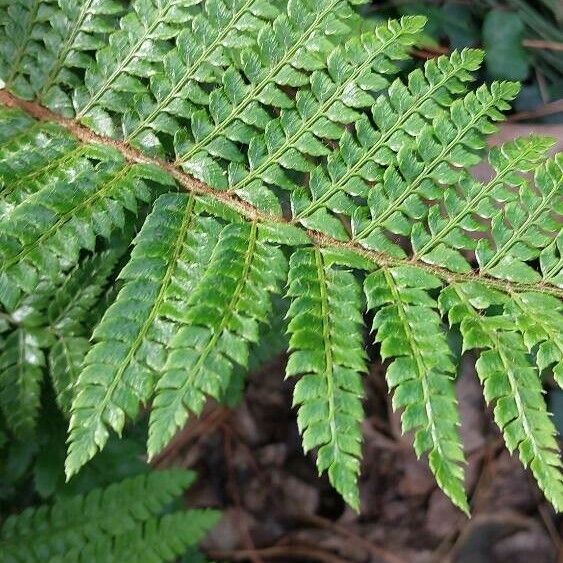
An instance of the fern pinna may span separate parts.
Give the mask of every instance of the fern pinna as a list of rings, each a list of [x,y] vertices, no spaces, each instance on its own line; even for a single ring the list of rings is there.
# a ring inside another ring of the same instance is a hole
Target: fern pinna
[[[12,515],[7,518],[0,529],[0,559],[6,563],[45,561],[51,563],[100,561],[105,562],[134,562],[140,560],[157,563],[176,560],[190,547],[195,547],[218,521],[220,515],[217,511],[205,509],[178,510],[161,514],[194,480],[193,472],[177,469],[168,469],[128,478],[102,489],[95,489],[84,495],[78,495],[58,500],[51,506],[43,505],[38,508],[29,508],[17,515]]]
[[[487,134],[493,133],[520,87],[502,81],[470,88],[483,56],[479,50],[464,50],[431,60],[405,75],[405,64],[423,29],[424,18],[411,16],[373,26],[346,0],[267,2],[260,0],[152,0],[127,4],[111,0],[59,3],[49,0],[20,0],[1,9],[4,37],[0,45],[0,73],[5,85],[0,131],[0,289],[2,342],[0,404],[13,432],[33,432],[43,372],[50,373],[61,406],[70,418],[67,476],[74,474],[146,405],[150,405],[148,455],[156,456],[189,417],[200,413],[208,397],[226,402],[269,322],[279,325],[271,297],[283,293],[288,304],[289,356],[286,375],[295,379],[294,401],[305,451],[315,450],[318,467],[354,509],[359,507],[363,379],[368,367],[366,317],[381,357],[388,361],[387,382],[396,408],[402,409],[403,431],[413,431],[416,453],[426,454],[438,484],[460,509],[468,512],[455,385],[460,358],[447,333],[461,333],[463,353],[473,349],[485,397],[511,451],[516,450],[556,509],[563,509],[563,484],[555,431],[543,400],[541,376],[552,371],[559,385],[563,381],[561,192],[563,157],[547,157],[553,141],[533,136],[490,149],[487,157],[494,172],[487,182],[477,182],[467,170],[482,159]],[[100,319],[90,339],[87,324]]]

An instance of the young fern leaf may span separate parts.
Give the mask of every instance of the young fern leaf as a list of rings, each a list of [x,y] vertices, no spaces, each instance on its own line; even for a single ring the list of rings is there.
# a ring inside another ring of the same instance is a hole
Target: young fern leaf
[[[555,438],[556,430],[548,415],[538,372],[531,359],[522,336],[517,330],[513,319],[505,313],[495,314],[494,308],[508,303],[507,296],[479,282],[454,283],[440,294],[440,308],[447,314],[451,325],[460,324],[464,350],[475,349],[483,350],[476,365],[478,374],[483,385],[485,399],[490,403],[494,403],[494,418],[503,433],[506,445],[511,452],[518,449],[522,463],[530,467],[538,484],[557,511],[563,510],[563,476],[561,471],[563,467]]]
[[[235,365],[247,367],[250,343],[258,341],[259,323],[267,322],[271,311],[271,295],[279,292],[280,281],[285,277],[286,261],[280,248],[265,241],[255,221],[250,224],[231,224],[224,228],[214,249],[208,267],[177,314],[181,327],[170,342],[170,353],[157,385],[149,424],[148,453],[152,457],[161,451],[187,419],[189,413],[200,414],[208,396],[220,399],[228,385]]]
[[[292,299],[289,311],[290,354],[286,370],[287,376],[301,376],[294,389],[293,402],[298,408],[298,427],[303,436],[303,447],[306,452],[318,447],[317,462],[319,473],[327,471],[331,483],[351,507],[359,511],[359,496],[357,480],[360,471],[362,404],[363,391],[361,375],[366,369],[362,329],[360,285],[351,272],[335,269],[326,264],[321,249],[303,249],[293,252],[290,262],[287,296]]]
[[[102,489],[96,489],[84,496],[80,495],[57,501],[54,505],[27,509],[19,515],[13,515],[6,519],[0,531],[0,546],[3,561],[47,561],[51,562],[104,561],[173,561],[184,552],[187,546],[197,544],[217,521],[219,514],[211,510],[191,510],[171,513],[161,517],[160,513],[194,481],[194,473],[184,470],[170,469],[130,478]]]
[[[464,488],[464,474],[462,465],[465,461],[458,428],[460,421],[453,382],[456,372],[453,355],[447,342],[445,330],[437,310],[438,304],[429,292],[442,286],[441,280],[435,276],[412,266],[399,266],[395,268],[383,268],[369,275],[365,281],[365,290],[369,309],[376,311],[373,323],[375,341],[381,344],[381,359],[394,358],[386,372],[387,385],[393,392],[393,409],[405,407],[401,417],[403,432],[415,430],[414,447],[418,456],[428,452],[429,465],[439,485],[458,507],[468,514],[469,508]]]

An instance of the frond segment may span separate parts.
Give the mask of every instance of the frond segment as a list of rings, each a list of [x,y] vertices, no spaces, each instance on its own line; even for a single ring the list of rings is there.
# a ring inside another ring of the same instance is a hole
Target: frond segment
[[[52,507],[29,508],[19,515],[12,515],[4,522],[0,532],[0,547],[4,561],[30,561],[47,560],[51,562],[124,561],[172,561],[185,550],[187,546],[196,544],[218,520],[218,512],[210,510],[194,510],[171,513],[161,517],[160,513],[194,481],[194,473],[184,470],[170,469],[130,478],[103,489],[96,489],[84,496],[80,495],[57,501]]]
[[[403,407],[402,422],[403,432],[415,431],[414,447],[418,456],[428,452],[429,465],[439,485],[458,507],[468,514],[469,510],[463,483],[464,475],[463,468],[464,456],[458,429],[460,422],[453,382],[456,372],[453,356],[446,339],[446,334],[437,310],[437,303],[429,292],[443,285],[437,277],[411,266],[400,266],[395,268],[378,270],[366,277],[365,288],[369,308],[376,311],[373,323],[376,341],[381,344],[380,354],[383,359],[394,358],[387,370],[386,376],[389,388],[393,391],[393,405],[395,409]]]
[[[290,261],[288,296],[292,299],[289,311],[290,355],[286,369],[287,377],[300,376],[294,391],[293,403],[298,407],[298,427],[303,436],[304,452],[317,448],[317,466],[320,473],[326,471],[333,486],[354,509],[359,510],[359,495],[357,481],[360,470],[361,448],[361,434],[360,425],[363,419],[361,374],[366,371],[362,329],[363,323],[361,313],[362,303],[359,283],[351,272],[333,268],[326,264],[321,249],[302,249],[294,252]]]
[[[447,313],[451,325],[459,324],[463,338],[464,349],[482,349],[476,365],[487,402],[494,404],[495,421],[503,433],[506,445],[511,452],[517,449],[523,464],[530,467],[541,489],[557,510],[563,510],[563,467],[555,438],[556,430],[548,415],[538,371],[531,361],[523,336],[514,329],[514,321],[504,313],[495,314],[494,307],[503,306],[508,301],[505,295],[478,282],[470,282],[461,284],[453,284],[442,291],[440,298],[440,308]]]
[[[200,414],[208,396],[219,400],[228,386],[234,366],[247,366],[250,343],[258,341],[259,323],[267,322],[271,311],[271,294],[279,292],[280,281],[285,277],[286,259],[279,248],[262,240],[256,222],[249,224],[231,224],[224,228],[215,247],[208,267],[185,301],[180,310],[174,313],[181,326],[170,342],[171,351],[156,387],[156,393],[150,419],[148,446],[149,457],[162,450],[173,436],[176,430],[186,422],[189,413]]]

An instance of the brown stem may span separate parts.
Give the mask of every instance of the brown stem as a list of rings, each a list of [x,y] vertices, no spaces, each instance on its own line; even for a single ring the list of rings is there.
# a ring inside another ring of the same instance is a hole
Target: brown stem
[[[162,159],[147,156],[121,142],[96,134],[73,120],[58,115],[37,103],[20,99],[5,90],[0,90],[0,104],[9,107],[16,107],[22,109],[31,116],[41,121],[58,123],[83,142],[94,142],[111,146],[120,152],[129,163],[149,163],[160,167],[166,171],[187,191],[216,199],[227,205],[251,221],[287,223],[287,218],[264,213],[232,194],[216,190],[182,171],[171,163]],[[449,284],[457,282],[481,281],[504,292],[533,290],[537,292],[551,294],[563,299],[563,289],[552,287],[542,283],[533,285],[515,283],[480,274],[475,271],[467,273],[457,273],[410,258],[404,259],[397,259],[380,252],[365,249],[359,243],[350,241],[341,241],[324,234],[308,229],[302,228],[312,242],[321,247],[330,247],[351,250],[370,261],[377,267],[391,267],[409,264],[433,273]],[[563,111],[563,101],[554,103],[560,103]]]

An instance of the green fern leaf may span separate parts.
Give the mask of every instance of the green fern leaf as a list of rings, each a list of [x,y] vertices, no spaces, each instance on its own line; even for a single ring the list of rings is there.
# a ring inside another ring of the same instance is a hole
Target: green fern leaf
[[[235,143],[245,142],[253,133],[255,127],[263,127],[269,120],[268,106],[291,107],[294,101],[284,92],[284,87],[301,85],[307,81],[307,72],[324,67],[324,60],[333,47],[329,39],[349,31],[343,21],[352,15],[348,3],[341,0],[330,0],[319,10],[315,3],[304,0],[293,0],[287,4],[287,12],[280,13],[274,3],[257,0],[236,2],[218,18],[213,15],[214,3],[205,3],[206,14],[201,14],[194,18],[190,29],[184,30],[178,40],[182,59],[173,51],[165,61],[162,72],[154,77],[151,84],[152,97],[147,96],[133,113],[127,115],[124,121],[126,127],[125,140],[151,153],[165,154],[158,135],[163,133],[174,137],[175,152],[184,169],[192,172],[198,177],[215,185],[212,174],[215,164],[213,156],[239,162],[244,158]],[[191,123],[189,130],[181,128],[175,116],[189,118]],[[206,81],[220,85],[208,94],[203,86]],[[225,57],[222,50],[226,47],[237,50],[237,56]],[[218,69],[222,65],[229,66],[226,70]]]
[[[106,444],[108,436],[106,425],[121,433],[126,416],[135,417],[140,403],[148,401],[151,396],[157,372],[161,371],[165,361],[165,347],[174,329],[169,312],[175,310],[179,293],[188,289],[206,264],[221,227],[215,220],[202,221],[194,216],[194,199],[183,195],[161,195],[138,236],[130,261],[120,275],[126,283],[94,332],[95,345],[85,359],[85,367],[78,381],[78,392],[72,408],[69,455],[67,462],[67,473],[72,474]],[[200,262],[194,264],[196,248]],[[192,231],[197,224],[199,232]]]
[[[477,371],[483,385],[485,398],[490,403],[494,403],[495,421],[503,433],[507,447],[511,452],[518,449],[522,463],[530,467],[540,487],[557,510],[563,510],[563,476],[561,472],[562,464],[555,438],[556,430],[548,415],[537,370],[531,361],[522,335],[514,329],[514,321],[505,314],[495,314],[490,310],[507,302],[506,296],[478,282],[470,282],[462,284],[453,284],[441,292],[440,307],[447,313],[451,324],[460,324],[464,349],[483,349],[477,362]]]
[[[320,250],[304,249],[293,253],[290,262],[288,296],[292,301],[289,309],[290,355],[287,366],[287,376],[301,376],[295,388],[293,401],[298,407],[298,425],[303,437],[303,445],[305,452],[318,447],[317,464],[319,472],[328,471],[329,478],[334,487],[353,508],[359,509],[357,478],[360,471],[361,443],[360,424],[364,416],[361,401],[363,394],[360,374],[366,370],[362,331],[363,324],[360,312],[361,296],[360,286],[352,273],[327,266]]]
[[[414,447],[418,456],[428,452],[429,464],[439,485],[455,504],[465,512],[469,512],[463,481],[463,470],[464,456],[458,429],[460,421],[453,383],[456,371],[452,353],[448,345],[444,328],[437,310],[437,304],[428,291],[442,286],[441,279],[412,266],[401,266],[395,268],[379,270],[366,278],[365,287],[369,308],[377,311],[373,323],[376,339],[381,345],[381,359],[393,358],[386,375],[389,388],[393,390],[393,405],[395,409],[403,407],[402,422],[403,432],[415,431]]]
[[[148,90],[144,79],[148,79],[155,74],[164,57],[171,47],[171,40],[180,34],[183,24],[190,19],[189,9],[191,5],[197,4],[198,0],[152,0],[148,2],[137,1],[133,3],[132,8],[120,21],[121,29],[110,36],[109,45],[96,53],[96,64],[87,67],[84,83],[75,88],[72,94],[72,99],[76,117],[96,131],[115,138],[121,137],[121,129],[114,119],[126,112],[135,95],[141,95]]]
[[[3,561],[48,561],[52,563],[61,561],[140,561],[171,561],[184,552],[187,546],[197,544],[218,519],[218,512],[209,510],[195,510],[176,512],[159,517],[159,513],[194,480],[194,473],[183,470],[170,469],[130,478],[103,489],[96,489],[84,496],[77,496],[59,500],[52,507],[29,508],[20,514],[8,517],[0,530],[0,545]]]
[[[530,353],[536,352],[536,363],[540,372],[553,365],[553,374],[559,386],[563,388],[563,312],[561,302],[554,297],[545,294],[530,292],[519,293],[513,292],[504,307],[506,313],[514,319],[519,331],[522,335],[527,348]]]
[[[280,324],[270,300],[286,279],[286,256],[291,255],[288,293],[291,342],[288,375],[298,376],[294,397],[305,449],[318,449],[317,464],[351,505],[357,507],[361,441],[361,374],[364,370],[362,278],[382,356],[391,360],[387,376],[396,407],[403,407],[403,430],[414,430],[417,454],[427,453],[438,483],[461,509],[468,510],[463,484],[463,459],[453,381],[459,359],[451,352],[441,318],[449,312],[451,324],[460,324],[466,348],[482,349],[478,371],[510,448],[517,449],[556,508],[560,506],[561,471],[538,375],[549,370],[562,383],[561,300],[563,283],[563,240],[560,227],[562,155],[544,160],[552,141],[537,137],[514,141],[488,153],[495,175],[483,184],[470,177],[469,169],[481,159],[486,140],[518,91],[517,84],[502,82],[467,91],[484,55],[469,49],[433,60],[402,78],[394,78],[420,34],[423,18],[407,17],[370,27],[346,0],[269,2],[251,0],[138,0],[130,5],[112,0],[20,1],[0,4],[0,25],[7,35],[0,43],[0,74],[9,90],[0,92],[1,103],[21,108],[40,119],[36,121],[16,109],[0,109],[0,328],[2,335],[3,397],[11,399],[27,386],[31,391],[20,418],[32,429],[45,356],[62,408],[72,399],[67,475],[73,474],[148,404],[152,404],[148,449],[151,457],[160,452],[190,415],[199,414],[209,396],[220,402],[239,395],[251,354],[264,343],[268,323]],[[113,266],[86,273],[125,245],[144,220],[128,262],[111,288]],[[42,361],[32,366],[17,344],[23,343]],[[49,114],[38,102],[74,117],[74,121]],[[101,319],[88,345],[88,318]],[[79,122],[103,135],[94,138]],[[104,553],[102,543],[88,553]],[[158,533],[156,521],[144,528]]]
[[[177,134],[175,145],[177,161],[186,171],[217,188],[229,190],[264,209],[271,210],[267,189],[260,186],[263,181],[285,188],[293,186],[282,170],[310,171],[309,155],[320,156],[329,153],[322,141],[340,136],[343,124],[354,122],[361,114],[353,109],[372,104],[373,98],[366,90],[382,89],[387,83],[385,75],[398,71],[392,61],[406,58],[406,49],[413,44],[423,22],[421,18],[407,18],[398,23],[379,26],[374,33],[351,39],[340,49],[328,44],[325,49],[333,49],[328,58],[326,52],[308,54],[309,46],[317,46],[324,27],[330,30],[336,12],[344,10],[347,4],[333,0],[313,17],[303,18],[303,14],[297,11],[289,14],[290,19],[310,26],[301,31],[302,38],[287,36],[285,22],[279,22],[276,42],[285,41],[274,61],[268,53],[262,56],[269,64],[260,71],[258,55],[248,55],[253,64],[246,71],[250,85],[246,86],[241,77],[225,74],[225,87],[210,94],[210,117],[200,113],[194,114],[193,141]],[[304,86],[294,103],[275,83],[282,85],[289,80],[292,86]],[[236,142],[249,144],[248,154],[250,170],[245,170],[241,152],[226,149]],[[273,120],[256,101],[282,107],[279,119]],[[229,163],[226,176],[215,157],[226,159]],[[255,134],[264,130],[264,135]]]
[[[518,199],[508,203],[492,219],[491,223],[494,249],[486,239],[481,239],[475,250],[481,273],[510,280],[531,283],[540,280],[542,276],[526,263],[538,257],[542,249],[550,244],[560,230],[560,217],[563,212],[563,199],[562,195],[563,179],[563,154],[559,153],[556,157],[548,160],[538,168],[535,174],[535,187],[530,186],[526,183],[522,184],[518,194]]]
[[[0,408],[11,430],[16,434],[28,435],[33,432],[39,408],[40,398],[40,388],[45,360],[41,345],[50,336],[43,331],[19,328],[7,336],[4,345],[4,350],[0,358]]]
[[[219,399],[227,388],[234,365],[246,367],[249,355],[249,344],[258,340],[259,322],[268,322],[271,309],[270,294],[279,292],[279,285],[286,271],[285,257],[279,248],[263,241],[256,223],[227,225],[222,231],[208,266],[179,312],[178,319],[182,325],[170,342],[171,351],[158,382],[150,419],[148,445],[149,456],[154,456],[169,442],[176,430],[185,423],[189,412],[200,414],[208,396]]]
[[[434,205],[429,209],[428,220],[430,232],[426,231],[422,223],[417,223],[412,230],[412,244],[415,255],[428,263],[446,267],[458,272],[467,272],[471,270],[471,266],[460,250],[475,250],[477,243],[474,233],[487,232],[488,226],[483,220],[489,219],[499,213],[494,203],[513,199],[511,188],[522,185],[525,180],[515,172],[531,172],[545,157],[546,152],[554,143],[546,138],[532,136],[527,139],[520,139],[492,149],[489,155],[489,161],[496,173],[490,181],[484,184],[478,182],[468,175],[464,176],[459,183],[461,194],[452,186],[441,196],[447,215],[443,217],[440,205]]]
[[[146,165],[130,165],[125,163],[118,153],[105,150],[104,155],[109,159],[96,163],[94,159],[97,155],[76,156],[58,172],[63,176],[54,180],[48,175],[44,177],[39,190],[27,195],[4,215],[0,230],[0,301],[8,308],[13,307],[22,291],[30,292],[41,277],[54,278],[61,271],[67,270],[78,262],[81,249],[93,250],[97,235],[108,239],[114,230],[125,227],[125,210],[136,214],[139,201],[150,201],[152,197],[151,191],[143,179],[152,175]]]
[[[502,119],[501,111],[509,108],[508,102],[515,97],[520,87],[514,83],[492,83],[490,91],[483,86],[461,99],[454,101],[448,113],[437,116],[430,125],[423,127],[418,136],[418,148],[405,141],[397,156],[397,167],[388,166],[383,174],[378,198],[373,190],[367,198],[371,219],[359,220],[354,227],[354,239],[367,248],[386,252],[394,256],[403,257],[405,253],[385,235],[385,230],[397,235],[409,236],[413,222],[424,219],[428,209],[422,199],[438,199],[442,194],[441,185],[454,184],[460,180],[461,170],[477,164],[480,159],[473,151],[484,146],[483,136],[496,130],[492,122]],[[365,211],[356,215],[356,219],[366,215]]]

